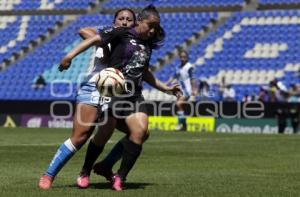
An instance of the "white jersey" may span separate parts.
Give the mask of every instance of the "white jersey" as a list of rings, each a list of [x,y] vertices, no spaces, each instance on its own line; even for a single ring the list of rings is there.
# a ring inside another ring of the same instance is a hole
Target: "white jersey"
[[[91,60],[89,64],[89,67],[86,74],[85,73],[85,77],[82,83],[81,84],[81,89],[85,89],[88,87],[92,87],[95,88],[95,78],[96,80],[95,74],[99,73],[99,72],[107,66],[103,65],[103,58],[109,54],[105,54],[105,52],[110,52],[111,48],[111,46],[109,43],[105,49],[101,48],[103,47],[97,46],[94,48],[93,57]],[[97,30],[99,32],[104,30],[105,29],[109,29],[112,27],[108,26],[110,27],[98,27]],[[85,86],[87,87],[83,87],[84,86]]]
[[[80,85],[80,89],[78,91],[76,101],[77,99],[77,103],[85,103],[90,105],[97,106],[99,102],[100,95],[99,92],[96,87],[96,74],[106,67],[103,63],[103,58],[108,54],[105,54],[106,51],[110,51],[111,47],[108,43],[107,48],[103,49],[102,47],[98,46],[97,45],[94,49],[93,55],[89,63],[89,67],[87,72],[85,75],[84,79],[81,83]]]
[[[175,78],[176,78],[181,86],[182,89],[185,97],[187,97],[191,95],[192,91],[192,84],[191,84],[193,76],[193,72],[194,68],[192,64],[188,62],[182,67],[178,68],[178,70],[176,72]]]
[[[95,47],[92,60],[90,61],[90,65],[86,74],[86,76],[81,84],[81,89],[92,88],[94,89],[96,85],[95,84],[96,80],[95,82],[96,77],[95,74],[99,73],[101,70],[105,68],[105,65],[103,65],[101,60],[104,57],[103,48],[99,47]]]

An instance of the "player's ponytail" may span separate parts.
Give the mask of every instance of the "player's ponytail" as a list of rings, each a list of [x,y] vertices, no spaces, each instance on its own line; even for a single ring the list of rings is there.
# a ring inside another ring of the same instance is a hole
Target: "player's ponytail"
[[[166,36],[164,29],[160,27],[160,28],[157,29],[155,34],[154,37],[149,40],[150,46],[153,49],[157,49],[161,47],[161,45],[162,47],[165,39],[165,35]]]
[[[162,46],[166,35],[164,30],[161,26],[157,26],[155,33],[155,35],[149,40],[149,44],[152,49],[157,49],[161,47]],[[136,20],[141,21],[147,19],[151,16],[151,15],[156,17],[160,19],[160,16],[158,11],[155,6],[151,4],[146,7],[138,14],[138,19]]]

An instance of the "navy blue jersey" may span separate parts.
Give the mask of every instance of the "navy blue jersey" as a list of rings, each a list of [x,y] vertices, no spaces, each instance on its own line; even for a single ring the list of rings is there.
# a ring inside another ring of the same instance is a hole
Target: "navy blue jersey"
[[[142,86],[142,79],[145,69],[148,69],[151,53],[151,49],[147,41],[142,40],[138,37],[137,33],[134,28],[118,27],[120,28],[115,28],[105,29],[99,33],[101,37],[101,46],[106,46],[109,42],[111,45],[111,50],[107,65],[111,67],[119,69],[123,74],[126,80],[133,82],[134,87],[129,87],[130,91],[134,91],[134,95],[141,94]],[[132,83],[128,83],[129,85]]]

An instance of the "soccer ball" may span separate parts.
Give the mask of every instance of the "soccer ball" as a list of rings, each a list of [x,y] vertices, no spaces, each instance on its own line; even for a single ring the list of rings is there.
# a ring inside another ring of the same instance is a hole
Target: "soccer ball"
[[[100,94],[100,96],[104,96],[109,97],[120,95],[124,91],[125,85],[125,79],[122,73],[118,69],[112,68],[108,68],[101,70],[97,75],[96,82],[96,86]]]

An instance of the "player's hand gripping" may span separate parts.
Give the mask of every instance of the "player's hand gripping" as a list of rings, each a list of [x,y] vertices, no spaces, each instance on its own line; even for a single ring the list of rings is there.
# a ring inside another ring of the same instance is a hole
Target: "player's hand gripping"
[[[61,61],[61,62],[58,68],[61,73],[63,70],[66,70],[70,67],[72,60],[73,59],[67,56],[65,56]]]
[[[176,95],[174,96],[179,97],[183,95],[183,93],[179,85],[180,84],[177,84],[170,86],[168,90],[165,92],[171,95]]]

